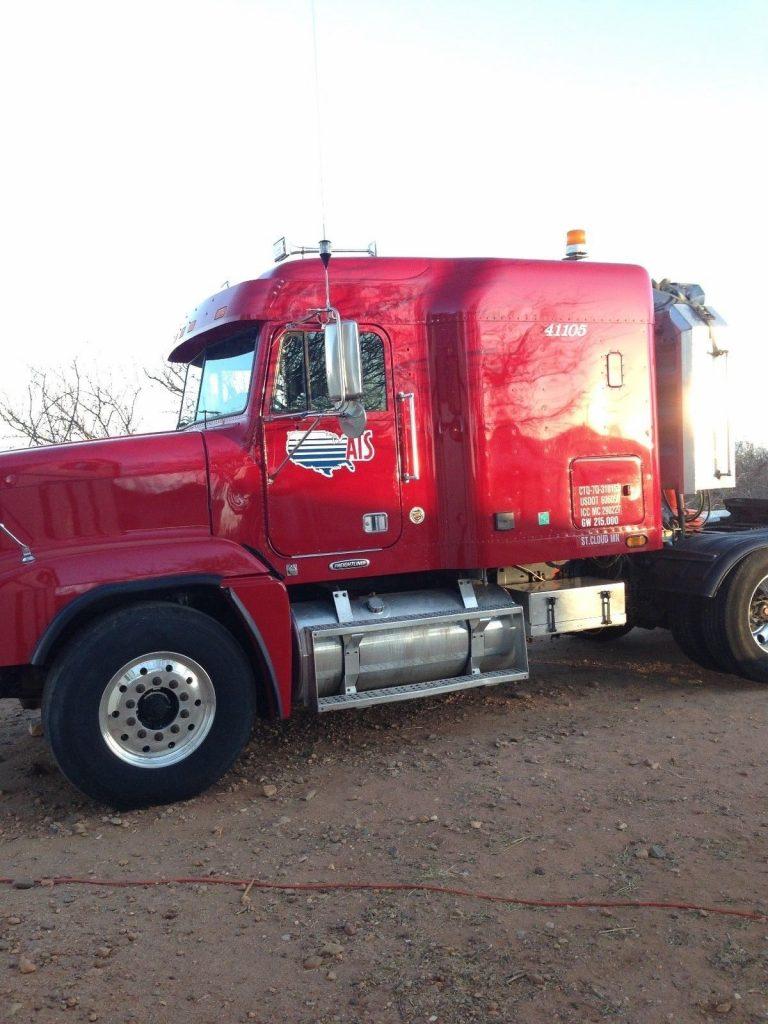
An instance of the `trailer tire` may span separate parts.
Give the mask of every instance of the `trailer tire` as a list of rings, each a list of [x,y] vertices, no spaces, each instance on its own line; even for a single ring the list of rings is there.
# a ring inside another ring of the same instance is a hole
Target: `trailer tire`
[[[768,683],[768,551],[760,550],[749,555],[729,574],[714,599],[706,604],[704,620],[704,631],[710,649],[721,663],[725,671],[762,683]]]
[[[43,699],[43,729],[63,774],[82,792],[113,807],[125,809],[189,799],[213,784],[230,768],[250,736],[256,709],[255,683],[250,663],[231,633],[215,619],[194,609],[163,602],[146,602],[104,615],[77,634],[64,649],[49,672]]]
[[[691,596],[680,596],[677,600],[671,623],[671,631],[674,639],[681,651],[693,662],[706,670],[713,671],[728,671],[722,660],[713,654],[705,627],[708,600]]]

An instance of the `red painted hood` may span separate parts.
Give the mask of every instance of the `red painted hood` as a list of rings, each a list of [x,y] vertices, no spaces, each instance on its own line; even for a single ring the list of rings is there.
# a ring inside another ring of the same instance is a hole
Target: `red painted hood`
[[[36,555],[55,549],[87,546],[190,532],[197,534],[210,531],[206,461],[202,437],[198,431],[118,438],[0,453],[0,522],[31,547]],[[0,534],[0,561],[18,555],[19,549],[6,537]]]

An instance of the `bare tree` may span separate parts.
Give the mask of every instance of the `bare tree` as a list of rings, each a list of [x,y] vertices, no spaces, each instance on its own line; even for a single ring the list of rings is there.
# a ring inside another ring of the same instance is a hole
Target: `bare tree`
[[[136,433],[138,429],[136,405],[140,390],[137,386],[117,385],[107,376],[97,378],[93,373],[83,371],[76,359],[65,367],[46,369],[35,367],[31,369],[25,397],[15,402],[6,396],[0,398],[0,425],[5,427],[13,437],[25,440],[30,447]]]
[[[155,386],[165,392],[166,402],[163,411],[173,414],[178,420],[185,388],[187,369],[186,364],[165,362],[160,364],[155,368],[144,370],[144,376]]]
[[[170,395],[180,400],[184,390],[186,375],[186,364],[180,363],[164,363],[157,369],[148,369],[144,371],[147,379],[165,389]]]

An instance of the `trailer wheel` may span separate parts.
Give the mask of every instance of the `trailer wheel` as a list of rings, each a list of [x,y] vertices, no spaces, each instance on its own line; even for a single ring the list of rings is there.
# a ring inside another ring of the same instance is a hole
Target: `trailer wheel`
[[[726,670],[761,683],[768,683],[768,551],[757,551],[746,558],[728,577],[713,600],[709,602],[704,619],[705,635],[710,648]]]
[[[43,728],[62,772],[81,792],[120,809],[188,799],[214,783],[228,770],[249,738],[255,714],[255,689],[250,663],[230,632],[212,618],[194,609],[153,601],[105,615],[74,637],[51,669],[43,696]]]
[[[676,644],[690,660],[707,670],[716,671],[728,671],[727,667],[712,653],[705,628],[706,606],[705,599],[682,595],[677,601],[671,624],[671,631]]]

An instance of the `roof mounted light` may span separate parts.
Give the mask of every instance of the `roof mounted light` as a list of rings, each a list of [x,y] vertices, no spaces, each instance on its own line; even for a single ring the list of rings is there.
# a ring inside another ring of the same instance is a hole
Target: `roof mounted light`
[[[286,238],[282,237],[273,244],[273,258],[275,262],[279,262],[288,257],[288,246]]]
[[[587,258],[586,239],[586,232],[582,229],[572,229],[567,232],[566,260],[582,260]]]
[[[282,237],[273,244],[273,258],[275,262],[280,262],[293,255],[302,255],[319,254],[321,259],[330,257],[331,249],[331,243],[326,239],[321,240],[318,246],[306,246],[289,243],[286,238]],[[333,249],[334,254],[378,256],[376,241],[369,243],[367,247],[359,249]]]

